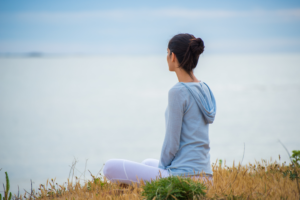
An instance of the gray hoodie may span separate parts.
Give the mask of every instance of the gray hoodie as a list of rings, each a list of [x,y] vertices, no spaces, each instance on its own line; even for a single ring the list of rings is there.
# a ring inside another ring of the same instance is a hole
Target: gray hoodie
[[[184,176],[196,174],[203,172],[208,175],[212,175],[212,172],[210,163],[209,128],[209,124],[214,122],[216,111],[216,103],[213,94],[207,84],[203,82],[190,82],[188,83],[178,82],[169,90],[168,97],[168,106],[165,113],[166,130],[164,142],[162,147],[160,160],[159,163],[159,168],[167,169],[171,175],[179,175]]]

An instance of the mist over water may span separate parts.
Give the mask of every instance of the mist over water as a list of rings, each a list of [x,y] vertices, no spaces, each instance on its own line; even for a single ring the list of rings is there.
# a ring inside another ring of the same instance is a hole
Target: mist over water
[[[122,158],[139,162],[147,158],[159,158],[165,132],[164,112],[167,106],[168,90],[178,81],[175,73],[169,72],[165,56],[91,56],[71,57],[23,57],[0,58],[0,170],[0,183],[5,183],[4,171],[8,172],[11,182],[11,191],[16,194],[18,184],[21,191],[30,189],[30,178],[34,182],[33,187],[37,188],[39,184],[44,184],[48,178],[56,178],[60,184],[67,181],[71,164],[75,157],[78,161],[77,175],[84,171],[84,166],[87,158],[87,168],[96,175],[107,159],[114,158]],[[204,55],[200,59],[195,73],[196,77],[209,85],[216,98],[217,112],[215,121],[210,127],[211,163],[219,159],[225,160],[228,165],[242,161],[245,142],[245,152],[243,164],[272,158],[276,161],[281,154],[281,161],[288,161],[288,155],[278,141],[280,139],[286,146],[290,152],[300,148],[300,65],[300,54],[234,55]]]

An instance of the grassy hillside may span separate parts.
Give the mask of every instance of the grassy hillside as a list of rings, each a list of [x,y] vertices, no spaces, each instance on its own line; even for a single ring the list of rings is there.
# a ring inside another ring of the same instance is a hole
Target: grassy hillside
[[[110,183],[105,177],[101,176],[96,177],[91,174],[91,179],[82,184],[76,177],[72,184],[70,180],[64,185],[58,185],[53,179],[45,184],[41,184],[37,192],[33,190],[20,197],[13,195],[13,198],[18,198],[22,199],[26,198],[51,199],[68,199],[72,200],[79,199],[154,199],[245,199],[300,199],[299,182],[299,175],[300,173],[299,160],[293,160],[297,161],[289,165],[275,161],[274,162],[262,160],[263,161],[245,165],[235,165],[227,166],[226,163],[218,162],[212,165],[213,173],[213,182],[211,182],[205,177],[201,180],[196,180],[192,178],[173,177],[168,179],[158,179],[149,183],[144,183],[141,179],[141,185],[134,184],[130,186],[120,184]]]

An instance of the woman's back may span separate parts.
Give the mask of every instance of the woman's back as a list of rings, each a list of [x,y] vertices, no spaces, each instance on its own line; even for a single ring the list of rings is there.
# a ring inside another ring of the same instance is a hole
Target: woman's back
[[[210,156],[209,152],[210,148],[209,143],[209,123],[213,122],[215,116],[216,106],[214,97],[208,86],[203,82],[192,82],[186,83],[178,82],[169,90],[168,105],[165,115],[166,121],[166,133],[164,143],[162,148],[160,161],[158,166],[163,169],[168,169],[172,175],[192,175],[195,173],[201,173],[202,171],[208,175],[212,175],[212,172],[210,164]]]

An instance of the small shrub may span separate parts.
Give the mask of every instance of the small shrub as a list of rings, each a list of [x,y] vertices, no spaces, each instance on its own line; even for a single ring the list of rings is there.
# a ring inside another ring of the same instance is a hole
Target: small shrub
[[[293,150],[292,153],[293,153],[291,157],[291,158],[295,165],[299,166],[300,164],[300,150]]]
[[[5,172],[6,184],[6,188],[3,183],[3,185],[4,193],[3,200],[11,200],[12,196],[12,194],[13,193],[9,192],[10,188],[10,183],[9,179],[8,174],[9,173]],[[0,193],[0,200],[2,200],[2,196]]]
[[[173,199],[184,200],[195,199],[199,199],[205,196],[205,194],[206,186],[202,183],[195,181],[194,181],[190,178],[181,177],[177,176],[169,176],[171,177],[157,179],[152,181],[153,182],[145,182],[147,183],[143,186],[144,192],[143,190],[142,195],[146,197],[147,200],[151,200],[155,198],[155,200],[159,200],[164,199],[169,200]]]

